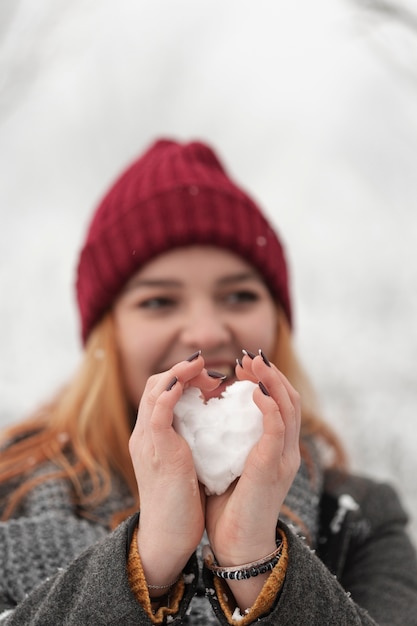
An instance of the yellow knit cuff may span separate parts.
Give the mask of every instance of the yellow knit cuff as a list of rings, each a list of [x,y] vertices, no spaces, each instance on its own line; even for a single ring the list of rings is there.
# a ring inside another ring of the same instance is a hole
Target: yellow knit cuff
[[[270,574],[254,604],[246,614],[238,619],[233,619],[233,613],[235,609],[235,602],[232,594],[225,580],[214,576],[214,585],[220,605],[229,624],[233,626],[247,626],[270,611],[281,588],[285,578],[288,562],[288,542],[285,533],[280,529],[278,529],[282,542],[282,552],[279,560]]]
[[[182,575],[166,596],[162,596],[168,606],[157,606],[157,608],[153,608],[157,602],[151,602],[145,577],[137,545],[137,536],[138,528],[136,527],[134,531],[128,555],[127,570],[129,585],[137,600],[142,606],[151,620],[155,624],[162,624],[168,615],[172,616],[177,614],[179,610],[179,606],[183,596],[185,588],[185,584]]]

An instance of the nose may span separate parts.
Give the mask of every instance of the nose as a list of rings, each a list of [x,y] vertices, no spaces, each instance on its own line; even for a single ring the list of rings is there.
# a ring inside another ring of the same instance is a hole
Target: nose
[[[223,315],[216,308],[214,304],[210,303],[195,303],[183,316],[181,338],[184,344],[190,349],[212,350],[225,344],[229,341],[231,333],[227,323]]]

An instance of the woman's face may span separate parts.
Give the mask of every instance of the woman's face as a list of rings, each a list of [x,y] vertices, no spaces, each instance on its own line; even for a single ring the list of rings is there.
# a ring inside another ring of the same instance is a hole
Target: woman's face
[[[228,378],[225,384],[233,382],[236,359],[241,357],[243,348],[257,353],[260,348],[268,355],[274,347],[277,323],[276,306],[268,289],[257,271],[241,258],[228,250],[206,246],[192,246],[173,250],[159,256],[147,264],[134,275],[116,301],[114,308],[116,338],[121,358],[122,370],[129,399],[134,406],[138,406],[146,381],[150,375],[166,370],[178,362],[185,359],[198,350],[202,351],[206,367],[227,374]],[[221,393],[224,384],[216,392]]]

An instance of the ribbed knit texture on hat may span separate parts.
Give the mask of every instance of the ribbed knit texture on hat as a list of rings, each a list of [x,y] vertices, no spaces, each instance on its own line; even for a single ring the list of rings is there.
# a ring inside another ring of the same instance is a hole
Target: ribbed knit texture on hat
[[[264,278],[273,295],[282,305],[291,323],[291,309],[287,270],[282,246],[276,234],[253,200],[230,179],[212,149],[200,142],[181,144],[168,140],[158,140],[116,180],[95,211],[79,261],[76,287],[84,342],[92,328],[112,303],[131,276],[148,261],[160,254],[177,247],[199,244],[218,246],[236,253],[255,267]]]

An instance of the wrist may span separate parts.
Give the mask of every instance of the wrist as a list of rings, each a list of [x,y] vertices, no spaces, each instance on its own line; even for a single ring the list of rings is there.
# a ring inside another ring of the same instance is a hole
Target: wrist
[[[205,565],[214,575],[214,585],[219,595],[221,585],[228,585],[240,610],[246,612],[256,606],[259,611],[263,602],[261,592],[265,585],[269,585],[269,589],[277,592],[281,587],[286,571],[288,556],[287,540],[284,534],[279,533],[276,543],[275,549],[259,559],[234,565],[220,565],[211,551],[210,546],[205,547],[203,553]],[[271,586],[270,579],[273,581]]]
[[[179,579],[182,572],[192,553],[179,553],[172,550],[172,547],[167,547],[161,542],[151,540],[144,537],[139,528],[136,537],[138,554],[140,555],[144,576],[146,581],[150,598],[156,598],[167,594],[171,588]]]
[[[170,593],[175,584],[180,580],[180,574],[176,579],[167,584],[157,585],[147,584],[148,593],[152,604],[157,603],[161,604],[169,600]]]
[[[212,571],[215,576],[228,580],[244,580],[265,574],[271,571],[279,561],[282,550],[282,542],[279,538],[276,543],[274,550],[261,558],[253,561],[245,562],[244,564],[223,566],[219,563],[211,550],[210,546],[204,546],[203,551],[203,556],[206,566]]]
[[[238,567],[242,564],[258,561],[276,550],[278,544],[274,536],[269,539],[271,540],[261,542],[253,545],[245,544],[234,547],[230,545],[225,549],[210,544],[210,548],[217,564],[223,567]]]

